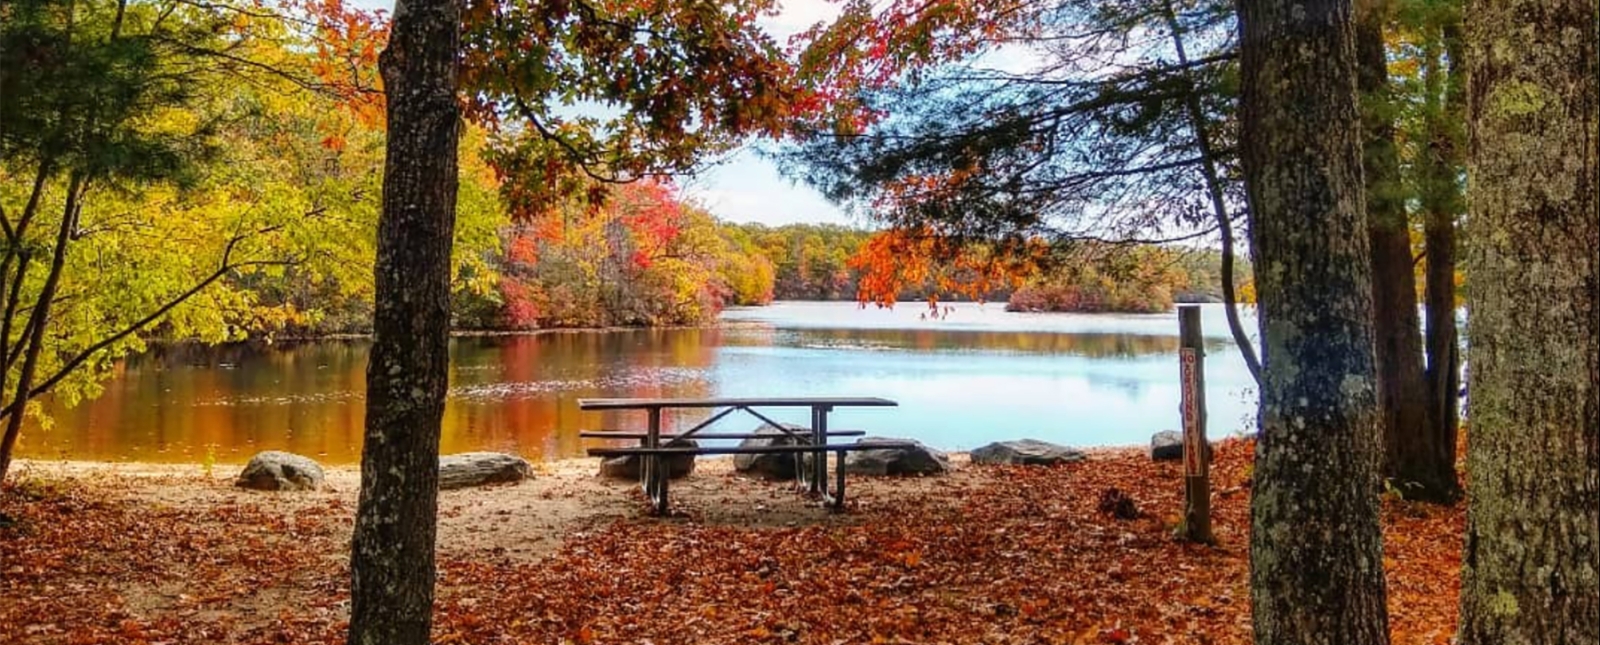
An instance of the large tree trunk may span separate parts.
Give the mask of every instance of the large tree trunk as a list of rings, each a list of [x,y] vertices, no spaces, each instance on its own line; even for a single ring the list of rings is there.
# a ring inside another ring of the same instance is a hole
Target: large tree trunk
[[[1450,502],[1456,491],[1453,461],[1437,464],[1429,430],[1433,427],[1423,364],[1421,328],[1404,191],[1395,139],[1394,111],[1389,80],[1384,32],[1386,12],[1383,0],[1360,0],[1357,7],[1356,48],[1364,134],[1364,169],[1368,241],[1371,246],[1373,308],[1378,404],[1384,448],[1383,473],[1405,497]]]
[[[1442,26],[1437,37],[1430,36],[1425,53],[1424,86],[1427,99],[1426,146],[1419,158],[1419,200],[1424,222],[1425,285],[1426,315],[1425,319],[1426,373],[1430,427],[1424,431],[1432,448],[1431,459],[1441,476],[1448,470],[1450,488],[1440,488],[1441,498],[1459,498],[1461,488],[1454,474],[1459,422],[1459,343],[1456,316],[1456,220],[1464,205],[1459,177],[1462,164],[1459,122],[1464,115],[1459,21]],[[1449,61],[1448,74],[1440,58],[1441,40]]]
[[[1600,347],[1600,185],[1600,3],[1595,0],[1473,0],[1468,12],[1469,215],[1466,222],[1471,417],[1468,450],[1469,511],[1461,590],[1461,642],[1465,645],[1600,644]]]
[[[1354,32],[1348,0],[1240,0],[1242,66],[1241,135],[1244,171],[1253,209],[1251,230],[1263,346],[1263,378],[1252,509],[1251,578],[1254,635],[1259,644],[1387,644],[1387,625],[1378,508],[1379,419],[1375,401],[1370,262],[1363,203],[1362,138],[1356,94]]]
[[[457,98],[460,9],[452,0],[397,0],[389,43],[379,62],[387,97],[388,136],[375,277],[374,339],[367,372],[367,399],[360,498],[352,548],[352,600],[349,641],[353,645],[422,645],[429,642],[433,596],[439,435],[447,384],[450,262],[458,182],[457,157],[460,123]]]

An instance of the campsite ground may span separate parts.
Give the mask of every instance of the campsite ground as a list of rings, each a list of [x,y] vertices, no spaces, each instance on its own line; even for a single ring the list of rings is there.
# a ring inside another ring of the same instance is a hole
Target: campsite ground
[[[543,463],[529,482],[441,492],[436,643],[742,643],[746,642],[1071,643],[1248,643],[1248,510],[1251,443],[1231,439],[1218,445],[1212,483],[1216,547],[1178,543],[1170,531],[1181,511],[1181,469],[1177,463],[1152,462],[1138,449],[1095,450],[1085,462],[1053,467],[977,467],[958,454],[951,475],[915,478],[852,478],[849,512],[830,514],[781,483],[743,477],[724,459],[705,460],[673,489],[678,515],[650,518],[635,485],[595,477],[596,459]],[[265,494],[232,487],[233,467],[57,462],[24,462],[0,497],[0,511],[14,522],[0,528],[0,641],[11,643],[341,643],[348,600],[348,544],[359,480],[357,468],[330,468],[325,491]],[[1454,630],[1463,506],[1438,508],[1387,498],[1384,525],[1392,628],[1396,645],[1446,643]],[[1140,516],[1121,520],[1101,510],[1100,500],[1112,488],[1132,499]]]

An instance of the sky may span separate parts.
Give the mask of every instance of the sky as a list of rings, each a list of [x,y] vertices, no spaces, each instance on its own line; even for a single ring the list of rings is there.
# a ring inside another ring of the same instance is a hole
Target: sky
[[[849,217],[843,211],[826,200],[816,190],[783,177],[774,163],[761,157],[752,149],[743,149],[729,156],[697,177],[681,180],[683,193],[722,219],[735,222],[754,222],[772,225],[801,222],[866,225]],[[778,15],[764,18],[758,23],[780,43],[820,21],[832,20],[838,13],[837,0],[782,0]],[[367,9],[393,10],[393,0],[349,0],[352,5]]]
[[[809,186],[792,181],[782,176],[774,163],[763,158],[750,148],[739,152],[696,178],[685,182],[685,193],[720,218],[736,222],[757,222],[772,225],[801,222],[805,223],[866,224],[851,218]],[[838,5],[828,0],[782,0],[780,14],[762,20],[759,24],[780,42],[820,21],[830,20],[838,14]]]

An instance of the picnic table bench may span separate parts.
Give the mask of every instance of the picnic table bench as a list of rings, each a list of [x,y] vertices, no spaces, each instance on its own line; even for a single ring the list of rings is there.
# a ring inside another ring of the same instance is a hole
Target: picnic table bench
[[[770,398],[628,398],[579,399],[579,408],[588,411],[644,410],[647,415],[647,427],[643,432],[618,430],[580,432],[581,438],[624,439],[641,440],[638,446],[600,447],[587,449],[590,457],[637,456],[642,462],[640,472],[641,484],[656,513],[664,513],[669,509],[667,457],[679,455],[745,454],[791,454],[798,460],[809,453],[813,458],[810,466],[797,468],[800,484],[833,509],[842,508],[844,501],[844,455],[850,450],[885,447],[881,444],[866,446],[858,444],[828,443],[828,437],[863,436],[864,430],[828,430],[828,413],[839,407],[893,407],[897,402],[875,397],[776,397]],[[705,428],[741,410],[778,430],[780,434],[702,432]],[[707,419],[684,431],[662,434],[662,411],[667,409],[721,409]],[[794,445],[738,446],[671,446],[667,442],[680,439],[737,439],[768,438],[788,436]],[[808,429],[795,431],[760,412],[756,408],[810,408],[811,422]],[[838,463],[833,491],[828,488],[827,455],[834,452]]]

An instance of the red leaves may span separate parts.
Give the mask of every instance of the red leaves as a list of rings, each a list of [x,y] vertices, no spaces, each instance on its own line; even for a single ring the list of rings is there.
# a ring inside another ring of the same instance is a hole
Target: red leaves
[[[1020,240],[977,243],[946,235],[928,226],[916,226],[907,228],[893,228],[874,234],[849,261],[850,267],[860,272],[858,298],[860,302],[889,306],[907,289],[927,289],[930,308],[936,308],[939,295],[955,293],[980,301],[996,290],[1014,287],[1037,270],[1036,260],[1043,251],[1042,241]]]
[[[1178,542],[1160,517],[1182,507],[1180,467],[1151,461],[1136,451],[1119,451],[1057,468],[969,467],[947,478],[860,482],[852,510],[844,516],[808,515],[786,526],[695,519],[697,504],[740,505],[759,501],[681,497],[689,516],[662,521],[635,515],[608,525],[565,526],[561,550],[539,561],[517,560],[498,552],[442,552],[435,627],[439,643],[832,643],[1249,643],[1248,572],[1248,494],[1217,494],[1212,503],[1220,549]],[[0,534],[0,643],[342,643],[350,505],[308,506],[282,498],[262,498],[261,507],[222,505],[168,508],[80,483],[35,494],[13,489],[0,496],[0,510],[20,521]],[[1384,510],[1393,635],[1396,645],[1440,644],[1453,633],[1463,510],[1389,501]],[[1248,442],[1219,443],[1212,468],[1214,490],[1243,491],[1253,447]],[[1150,512],[1137,520],[1112,522],[1099,514],[1099,496],[1110,488]],[[455,521],[490,522],[489,514]]]
[[[830,123],[835,133],[856,134],[882,119],[885,115],[864,105],[856,97],[890,85],[903,76],[952,62],[1021,37],[1041,23],[1040,12],[1049,11],[1051,5],[1008,0],[975,2],[971,0],[893,0],[889,2],[846,2],[833,24],[821,24],[792,38],[790,46],[798,52],[799,74],[810,86],[809,95],[821,100],[801,101],[796,117]]]

